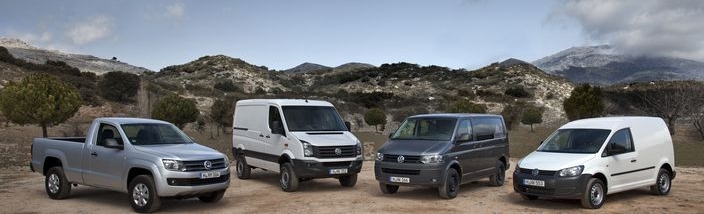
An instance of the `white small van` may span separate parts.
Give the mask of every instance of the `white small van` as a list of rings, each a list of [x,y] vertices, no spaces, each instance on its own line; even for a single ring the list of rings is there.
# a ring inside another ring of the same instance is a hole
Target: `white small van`
[[[334,106],[328,102],[311,100],[295,99],[254,99],[237,101],[233,121],[233,132],[232,151],[236,161],[236,174],[239,179],[248,179],[252,169],[259,168],[280,173],[280,185],[283,190],[289,192],[298,190],[299,182],[317,178],[337,178],[343,187],[353,187],[357,181],[357,174],[361,171],[363,159],[361,142],[349,131],[349,123],[343,121]]]
[[[671,188],[671,181],[676,176],[673,146],[668,128],[661,118],[653,117],[606,117],[572,121],[562,126],[548,137],[536,150],[520,160],[516,166],[513,176],[514,190],[527,200],[534,200],[538,197],[580,199],[584,208],[597,209],[603,205],[606,195],[648,186],[655,195],[667,195]]]

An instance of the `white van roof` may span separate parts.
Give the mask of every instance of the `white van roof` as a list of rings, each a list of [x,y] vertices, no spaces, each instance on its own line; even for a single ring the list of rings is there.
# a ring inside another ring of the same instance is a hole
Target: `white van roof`
[[[559,128],[562,129],[603,129],[618,130],[627,127],[631,127],[635,124],[651,124],[662,123],[662,119],[658,117],[652,117],[630,116],[623,117],[611,117],[593,118],[577,120],[568,123]]]
[[[249,99],[247,100],[241,100],[237,101],[236,105],[263,105],[270,104],[280,106],[328,106],[333,107],[333,105],[326,101],[315,100],[301,99]]]

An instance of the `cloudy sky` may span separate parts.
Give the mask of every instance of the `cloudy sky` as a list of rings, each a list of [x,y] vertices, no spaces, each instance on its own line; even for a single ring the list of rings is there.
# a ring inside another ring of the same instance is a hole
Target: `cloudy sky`
[[[384,63],[402,62],[472,69],[512,57],[530,62],[573,46],[611,44],[624,53],[675,56],[704,62],[704,1],[698,0],[592,0],[588,1],[568,0],[541,0],[535,1],[513,0],[364,0],[342,1],[318,0],[291,0],[137,1],[74,0],[58,1],[33,0],[11,1],[0,1],[0,37],[20,38],[38,47],[107,58],[117,57],[121,61],[157,71],[166,66],[186,63],[205,55],[223,54],[277,70],[288,69],[304,62],[311,62],[329,66],[336,66],[349,62],[362,62],[377,65]]]

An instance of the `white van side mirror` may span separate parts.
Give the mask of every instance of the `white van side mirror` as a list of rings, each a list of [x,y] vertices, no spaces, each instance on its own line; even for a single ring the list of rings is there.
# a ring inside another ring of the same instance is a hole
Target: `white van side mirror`
[[[344,123],[348,131],[350,132],[352,131],[351,127],[352,129],[352,126],[350,122],[348,121],[344,121]]]
[[[277,134],[284,135],[285,137],[284,129],[282,124],[281,121],[274,121],[273,120],[271,130],[272,128],[272,134]]]

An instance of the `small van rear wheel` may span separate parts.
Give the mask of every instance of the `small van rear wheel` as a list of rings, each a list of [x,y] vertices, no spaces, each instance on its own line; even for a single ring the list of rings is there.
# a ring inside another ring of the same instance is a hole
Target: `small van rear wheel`
[[[239,154],[237,155],[236,162],[236,173],[238,178],[242,180],[245,180],[250,178],[251,172],[251,168],[247,163],[244,154]]]
[[[392,185],[381,183],[379,183],[380,188],[383,193],[386,194],[393,194],[397,192],[399,188],[399,186],[397,185]]]
[[[597,209],[601,207],[605,201],[606,197],[605,193],[606,193],[603,182],[599,179],[595,178],[591,178],[587,184],[587,188],[584,193],[583,197],[581,199],[581,203],[583,207],[590,209]]]
[[[356,182],[357,182],[358,174],[353,174],[344,176],[338,178],[340,183],[343,187],[351,187],[355,186]]]
[[[490,183],[492,186],[496,186],[498,187],[503,185],[505,181],[505,166],[503,162],[499,161],[497,161],[496,166],[496,171],[494,175],[490,176]]]
[[[671,186],[671,177],[669,171],[661,168],[657,176],[656,182],[654,185],[650,186],[651,192],[656,195],[666,195],[670,192]]]
[[[456,197],[458,193],[460,180],[459,175],[455,169],[451,168],[446,171],[448,172],[447,173],[445,179],[443,183],[438,189],[439,194],[441,198],[448,199],[452,199]]]
[[[293,192],[297,190],[299,186],[299,179],[295,173],[291,164],[287,162],[280,165],[280,185],[283,191],[288,192]]]

